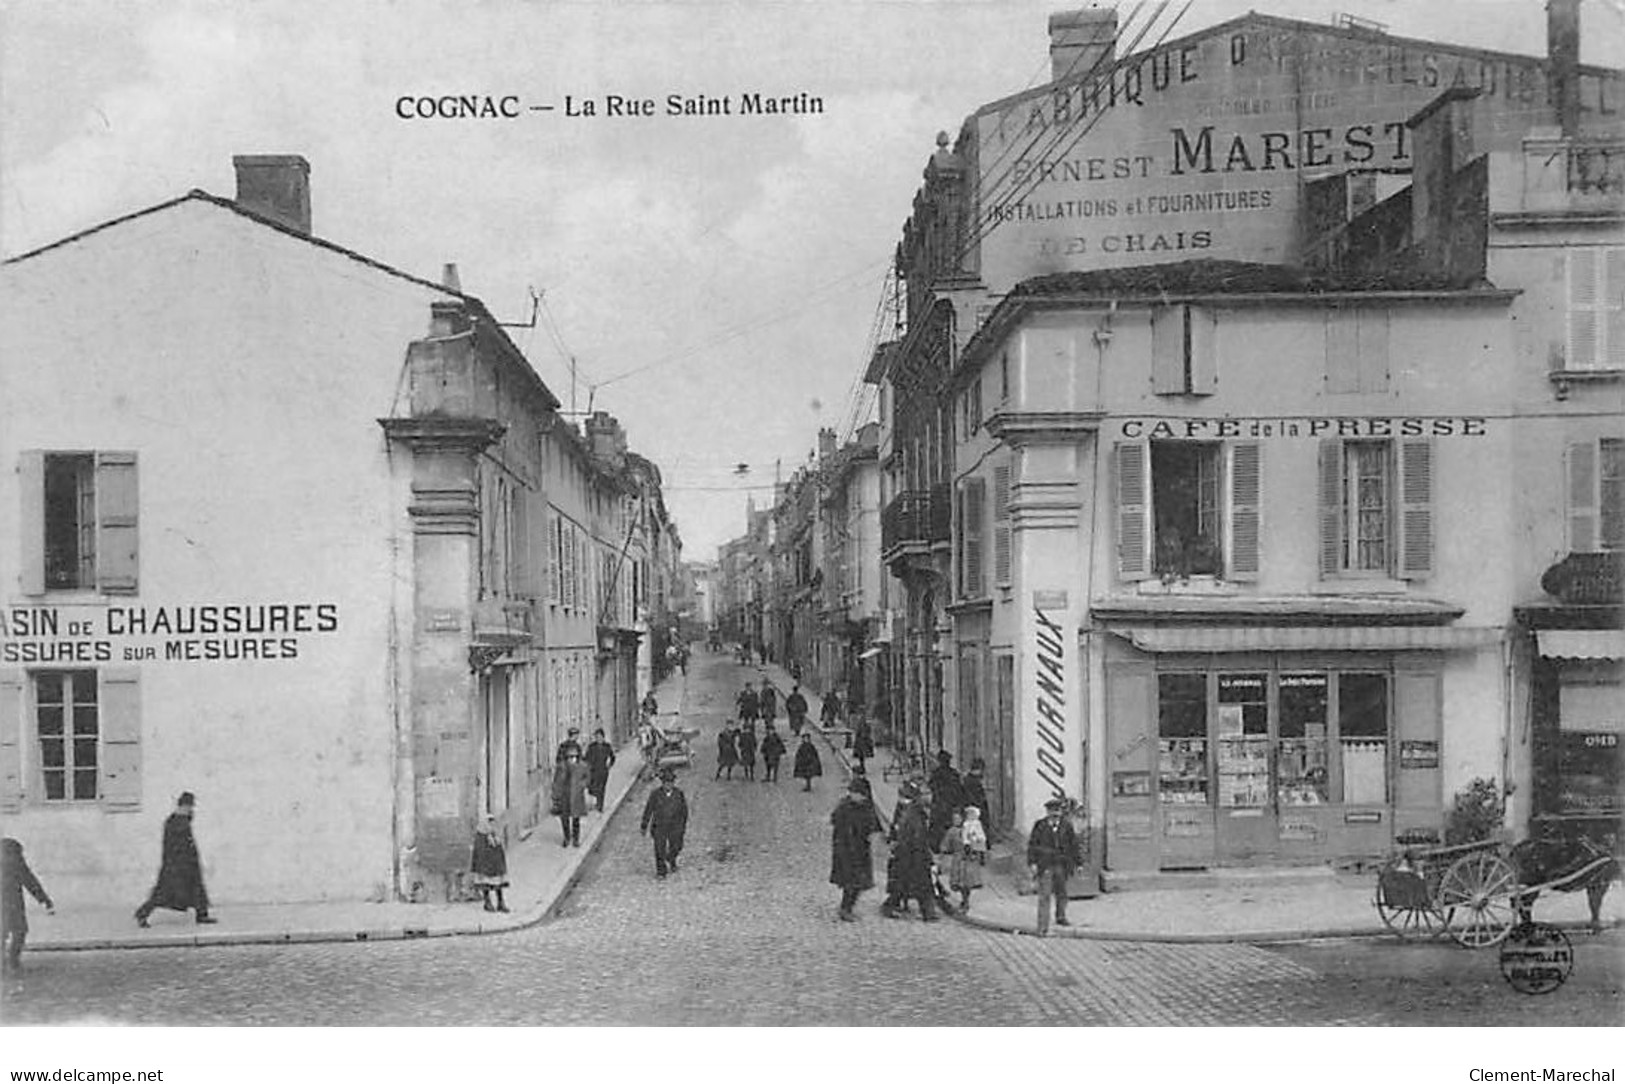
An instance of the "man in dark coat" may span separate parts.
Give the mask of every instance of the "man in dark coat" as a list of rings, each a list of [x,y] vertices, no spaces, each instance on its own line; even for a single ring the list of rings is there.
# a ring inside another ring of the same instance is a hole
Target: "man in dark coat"
[[[588,793],[596,800],[596,810],[601,813],[604,808],[605,795],[610,768],[616,760],[613,747],[606,739],[604,730],[600,728],[594,731],[593,740],[586,749],[584,758],[589,770]]]
[[[990,809],[983,779],[986,764],[982,758],[975,758],[972,762],[969,770],[961,780],[961,808],[973,806],[979,810],[984,829],[991,833]]]
[[[201,869],[201,863],[192,830],[192,823],[195,810],[195,795],[190,791],[180,794],[175,809],[166,819],[163,832],[161,866],[156,883],[149,897],[134,913],[138,924],[145,929],[152,911],[160,907],[180,911],[195,909],[197,924],[214,924],[217,920],[209,914],[209,905]]]
[[[1070,925],[1066,916],[1067,880],[1080,864],[1081,860],[1076,835],[1070,820],[1063,815],[1067,802],[1058,795],[1045,802],[1046,816],[1035,823],[1028,837],[1027,860],[1038,889],[1037,929],[1040,936],[1046,935],[1049,928],[1050,897],[1054,899],[1055,924],[1062,926]]]
[[[801,734],[802,739],[796,753],[793,770],[793,777],[805,779],[804,791],[812,790],[812,780],[822,775],[821,759],[812,741],[811,732]]]
[[[25,890],[46,908],[47,913],[54,913],[54,904],[27,864],[20,841],[7,837],[0,841],[0,944],[3,948],[3,969],[8,972],[20,969],[20,959],[25,945],[28,928],[24,896]]]
[[[739,720],[743,722],[753,721],[758,718],[760,709],[760,700],[757,693],[749,681],[736,697],[737,712]]]
[[[778,706],[778,693],[775,687],[765,678],[758,695],[761,718],[768,722],[772,722],[776,717]]]
[[[798,734],[805,724],[809,711],[809,706],[805,696],[800,690],[798,685],[793,685],[792,691],[785,699],[785,709],[789,720],[789,724],[793,734]]]
[[[860,766],[875,755],[872,729],[871,725],[867,719],[861,717],[855,722],[852,743],[853,756]]]
[[[783,741],[771,724],[768,724],[760,745],[760,749],[765,768],[764,781],[776,782],[778,779],[779,763],[787,750]]]
[[[952,766],[952,755],[945,750],[940,750],[937,755],[938,765],[928,780],[931,796],[929,825],[931,850],[935,852],[940,850],[943,838],[952,822],[952,814],[964,806],[962,781],[960,775]]]
[[[753,728],[747,727],[739,732],[736,738],[736,745],[739,761],[743,771],[744,778],[748,780],[755,780],[755,773],[757,753],[757,742]]]
[[[730,722],[718,735],[717,767],[714,779],[721,778],[725,769],[728,777],[731,781],[733,769],[738,762],[738,749],[737,744],[738,732]]]
[[[570,727],[567,732],[567,737],[558,746],[555,757],[555,764],[562,764],[573,749],[576,756],[580,757],[584,755],[584,750],[580,740],[580,729],[576,727]]]
[[[870,836],[882,828],[870,797],[870,788],[865,778],[855,776],[849,785],[848,794],[843,797],[832,813],[832,859],[830,882],[842,890],[838,914],[841,921],[855,921],[854,907],[860,893],[874,886]]]
[[[900,917],[899,906],[909,899],[918,900],[923,921],[936,921],[931,878],[932,850],[928,837],[928,826],[924,810],[920,807],[918,786],[906,781],[900,789],[892,830],[892,854],[888,869],[889,877],[888,895],[881,912],[887,917]]]
[[[659,774],[660,784],[649,796],[641,818],[640,830],[643,834],[652,835],[657,878],[663,878],[678,869],[678,857],[682,849],[688,816],[685,794],[675,785],[675,772],[669,767],[661,769]]]

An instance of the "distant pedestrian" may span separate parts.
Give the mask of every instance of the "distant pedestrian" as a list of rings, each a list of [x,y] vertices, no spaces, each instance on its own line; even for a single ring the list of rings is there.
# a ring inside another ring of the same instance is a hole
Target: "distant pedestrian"
[[[202,875],[201,864],[192,829],[196,803],[194,793],[187,791],[178,796],[175,810],[167,817],[164,825],[160,871],[155,885],[148,898],[134,913],[138,926],[148,927],[148,917],[154,909],[161,908],[181,911],[194,910],[198,924],[212,924],[217,921],[209,912],[209,904]]]
[[[787,751],[784,742],[772,725],[768,723],[760,747],[765,769],[765,781],[777,782],[779,777],[779,762]]]
[[[573,750],[578,757],[584,755],[584,749],[580,740],[580,727],[570,727],[567,731],[567,736],[558,746],[555,756],[555,764],[562,764],[565,760],[568,753]]]
[[[640,820],[640,832],[652,836],[657,878],[663,878],[678,869],[678,858],[683,847],[688,814],[685,794],[675,785],[675,772],[668,766],[659,771],[660,785],[651,792]]]
[[[754,780],[756,776],[757,742],[753,729],[745,728],[740,731],[736,738],[736,744],[739,762],[743,772],[743,777],[748,780]]]
[[[495,816],[490,813],[483,813],[473,841],[471,870],[473,884],[480,890],[485,911],[508,912],[503,890],[509,886],[505,848],[497,834]],[[496,903],[491,901],[494,892]]]
[[[933,901],[932,858],[926,815],[919,802],[919,789],[913,782],[905,782],[900,789],[898,803],[892,828],[892,851],[888,869],[888,894],[881,911],[888,917],[900,917],[899,907],[906,909],[906,900],[918,901],[923,921],[936,921]]]
[[[801,734],[801,743],[797,750],[793,770],[793,777],[805,779],[804,791],[812,790],[812,780],[822,775],[821,757],[813,743],[811,732]]]
[[[838,914],[842,921],[857,921],[853,909],[861,892],[873,887],[874,881],[870,836],[883,830],[871,799],[867,779],[855,778],[849,783],[848,792],[837,805],[831,816],[832,830],[832,853],[830,881],[842,890]]]
[[[1067,803],[1062,797],[1051,797],[1045,804],[1046,816],[1036,822],[1029,834],[1027,860],[1038,890],[1037,928],[1040,937],[1048,933],[1050,901],[1052,896],[1056,926],[1070,926],[1066,913],[1068,879],[1081,862],[1076,834],[1070,821],[1063,814]]]
[[[551,793],[552,813],[559,818],[562,833],[561,846],[580,847],[580,820],[588,811],[587,789],[590,771],[577,750],[567,750],[564,761],[555,767]]]
[[[647,716],[639,725],[637,733],[637,741],[642,761],[639,777],[640,781],[650,777],[654,772],[659,749],[660,733]]]
[[[651,688],[646,694],[640,703],[639,708],[642,715],[647,718],[651,718],[659,713],[659,708],[657,699]]]
[[[806,722],[809,712],[809,706],[806,697],[800,690],[799,685],[793,685],[791,693],[785,698],[785,708],[792,734],[799,735]]]
[[[954,823],[946,837],[949,859],[949,886],[959,894],[959,907],[962,912],[969,911],[972,890],[983,886],[987,846],[987,839],[980,821],[980,809],[969,805],[963,812],[954,814]]]
[[[753,721],[758,718],[760,710],[760,697],[749,681],[736,697],[737,718],[742,722]]]
[[[28,930],[24,894],[25,889],[50,914],[54,914],[54,903],[26,862],[21,843],[14,838],[0,839],[0,946],[3,950],[3,969],[9,973],[19,970]]]
[[[594,731],[593,740],[586,749],[584,759],[589,769],[588,786],[588,793],[595,799],[597,812],[602,812],[604,808],[605,796],[610,769],[616,760],[613,746],[607,742],[604,730],[600,728]]]
[[[822,699],[821,703],[820,720],[821,727],[825,729],[839,728],[843,723],[843,706],[838,690],[832,689]]]
[[[863,765],[867,760],[874,757],[874,745],[871,725],[866,718],[860,717],[854,725],[852,748],[854,758],[858,765]]]
[[[720,779],[726,770],[727,778],[731,780],[734,767],[738,764],[737,731],[730,722],[718,735],[717,744],[717,768],[713,779]]]
[[[975,758],[961,781],[961,800],[966,809],[974,806],[979,812],[984,835],[989,829],[989,806],[983,778],[985,770],[985,761],[981,758]]]
[[[773,722],[776,718],[778,707],[778,692],[769,679],[764,679],[758,694],[761,718],[767,722]]]
[[[952,766],[952,755],[945,750],[939,750],[937,757],[938,764],[929,778],[930,798],[929,832],[932,849],[938,852],[942,851],[942,841],[950,825],[952,814],[963,807],[962,782],[959,774]]]

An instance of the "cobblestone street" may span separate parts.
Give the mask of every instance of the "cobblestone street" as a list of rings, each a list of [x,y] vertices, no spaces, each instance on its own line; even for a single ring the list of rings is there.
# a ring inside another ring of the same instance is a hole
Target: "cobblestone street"
[[[6,1023],[115,1022],[137,1024],[419,1025],[445,1024],[939,1025],[969,1021],[990,1025],[1618,1024],[1621,1020],[1622,942],[1619,934],[1576,938],[1578,965],[1571,984],[1544,998],[1521,997],[1499,979],[1494,953],[1369,941],[1272,948],[1034,939],[974,929],[952,922],[887,921],[877,914],[878,893],[864,896],[859,924],[838,923],[828,873],[828,811],[843,786],[832,762],[811,794],[793,780],[713,782],[715,728],[744,671],[701,655],[685,708],[703,727],[694,768],[680,776],[691,802],[691,823],[680,872],[663,883],[653,876],[651,852],[637,825],[644,790],[631,796],[554,920],[516,934],[380,943],[33,954],[23,980],[6,985],[3,1009]]]

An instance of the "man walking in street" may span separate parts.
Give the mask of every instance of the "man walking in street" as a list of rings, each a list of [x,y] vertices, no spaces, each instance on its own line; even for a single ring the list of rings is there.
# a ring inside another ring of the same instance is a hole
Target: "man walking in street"
[[[209,904],[201,870],[201,864],[192,829],[196,803],[194,793],[187,791],[178,796],[175,810],[166,819],[164,826],[160,869],[156,883],[148,898],[134,913],[139,927],[149,927],[148,916],[159,907],[181,911],[195,909],[197,924],[212,924],[218,921],[209,914]]]
[[[905,782],[900,789],[892,827],[892,852],[888,867],[888,895],[882,906],[882,914],[888,917],[900,917],[899,905],[906,907],[906,900],[918,900],[923,921],[936,921],[931,880],[932,851],[929,844],[927,819],[919,801],[919,787],[912,782]]]
[[[1037,930],[1040,936],[1048,935],[1050,902],[1052,895],[1056,926],[1070,926],[1066,913],[1068,879],[1081,862],[1076,835],[1071,823],[1063,814],[1067,804],[1064,798],[1057,796],[1045,801],[1046,816],[1035,823],[1029,835],[1027,861],[1038,890]]]
[[[793,685],[791,693],[785,698],[785,708],[792,734],[799,735],[806,722],[809,711],[809,705],[804,695],[800,690],[799,685]]]
[[[882,829],[874,808],[867,779],[855,776],[849,784],[849,788],[832,813],[832,855],[830,881],[842,890],[838,914],[841,921],[857,921],[853,909],[860,893],[874,886],[870,836]]]
[[[744,687],[736,697],[737,715],[740,722],[754,722],[758,717],[760,706],[758,695],[751,683],[747,681]]]
[[[49,895],[32,872],[25,859],[22,844],[15,839],[7,837],[0,841],[0,946],[3,950],[3,969],[7,972],[18,972],[28,930],[24,894],[25,890],[44,906],[48,914],[54,914],[54,905]]]
[[[585,760],[589,770],[588,793],[596,802],[596,811],[601,813],[604,809],[605,797],[610,769],[616,760],[613,747],[606,739],[604,730],[599,728],[594,731],[593,740],[586,749]]]
[[[665,878],[669,872],[676,872],[678,865],[678,857],[682,849],[688,816],[685,794],[675,785],[675,771],[666,766],[659,771],[660,785],[649,795],[640,823],[640,830],[644,835],[652,835],[657,878]]]

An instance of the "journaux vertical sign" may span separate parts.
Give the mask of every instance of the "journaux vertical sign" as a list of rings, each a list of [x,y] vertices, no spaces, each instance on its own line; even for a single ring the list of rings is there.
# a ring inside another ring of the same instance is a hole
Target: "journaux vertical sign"
[[[1024,712],[1027,735],[1025,746],[1026,777],[1021,799],[1023,820],[1029,823],[1043,815],[1043,803],[1054,795],[1082,800],[1079,711],[1076,683],[1077,625],[1067,606],[1065,592],[1034,592],[1025,651]]]

